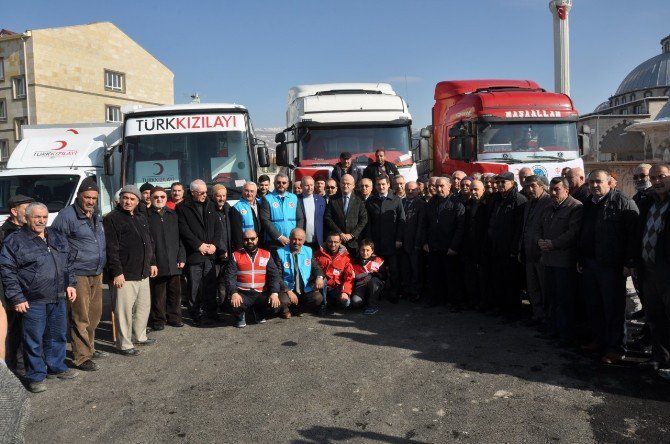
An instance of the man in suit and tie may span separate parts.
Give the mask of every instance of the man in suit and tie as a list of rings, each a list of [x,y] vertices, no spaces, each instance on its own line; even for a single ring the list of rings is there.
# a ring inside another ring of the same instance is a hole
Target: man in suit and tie
[[[309,246],[314,251],[318,251],[323,242],[324,217],[326,206],[326,202],[324,198],[314,193],[314,179],[310,176],[306,176],[301,179],[302,193],[299,197],[299,201],[305,217],[305,227],[306,236],[305,245]]]
[[[326,208],[324,219],[326,226],[327,232],[341,234],[342,243],[347,249],[352,257],[357,254],[358,242],[359,238],[364,231],[368,221],[368,217],[364,202],[354,193],[355,181],[352,175],[346,174],[341,178],[341,193],[330,201]]]
[[[403,208],[405,212],[405,228],[402,239],[402,246],[398,251],[403,293],[405,297],[414,302],[418,300],[421,293],[423,280],[421,274],[421,269],[420,262],[422,245],[418,241],[418,237],[419,227],[424,223],[424,219],[426,202],[419,197],[419,188],[416,182],[410,181],[405,184],[404,197],[402,198]]]
[[[255,230],[260,240],[262,237],[262,233],[259,215],[259,200],[257,197],[258,186],[252,182],[247,182],[243,187],[242,198],[233,206],[230,216],[232,251],[236,251],[244,247],[244,232],[248,230]]]

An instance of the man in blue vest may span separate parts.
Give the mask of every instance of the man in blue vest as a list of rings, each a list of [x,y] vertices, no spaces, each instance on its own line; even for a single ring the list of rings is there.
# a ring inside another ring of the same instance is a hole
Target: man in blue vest
[[[242,198],[234,205],[230,215],[232,251],[238,250],[244,247],[244,233],[248,230],[252,230],[256,232],[261,239],[262,233],[259,215],[260,199],[256,197],[258,189],[256,184],[252,182],[247,182],[243,187],[242,194]]]
[[[312,249],[305,245],[305,231],[300,228],[295,228],[290,233],[290,244],[275,250],[275,260],[282,273],[282,278],[280,298],[282,303],[282,312],[280,316],[286,319],[291,318],[291,310],[298,314],[305,311],[316,312],[320,306],[323,300],[322,292],[324,288],[324,274],[318,263],[313,257]]]
[[[278,173],[275,178],[274,184],[275,188],[273,192],[267,194],[264,199],[260,208],[260,218],[262,227],[265,232],[266,246],[271,249],[280,248],[289,244],[289,237],[292,230],[297,227],[304,228],[304,214],[295,194],[288,192],[289,180],[288,176],[283,173]]]

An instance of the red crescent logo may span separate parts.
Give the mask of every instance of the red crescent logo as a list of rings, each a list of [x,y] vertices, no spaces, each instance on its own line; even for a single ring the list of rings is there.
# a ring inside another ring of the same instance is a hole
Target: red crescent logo
[[[75,129],[70,129],[66,130],[66,132],[70,132],[74,134],[79,134],[79,132]]]
[[[61,140],[59,141],[55,141],[55,142],[60,144],[60,146],[52,149],[52,150],[59,151],[63,149],[67,146],[67,142],[65,141]]]
[[[162,164],[160,163],[155,163],[153,164],[158,166],[158,171],[155,173],[154,174],[158,176],[162,175],[163,174],[164,168]]]

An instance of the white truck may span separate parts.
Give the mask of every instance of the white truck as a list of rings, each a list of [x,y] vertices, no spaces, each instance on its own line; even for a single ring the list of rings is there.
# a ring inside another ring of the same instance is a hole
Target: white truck
[[[307,175],[317,178],[329,177],[342,152],[351,152],[353,164],[362,169],[374,160],[374,151],[379,148],[385,148],[387,161],[394,162],[403,176],[408,180],[417,180],[417,170],[411,154],[411,117],[406,102],[394,92],[391,85],[383,83],[336,83],[332,84],[299,85],[289,89],[285,131],[277,134],[275,140],[279,144],[276,149],[277,164],[292,171],[291,179],[296,180]]]
[[[267,167],[269,163],[267,143],[256,138],[247,109],[242,105],[222,103],[205,104],[192,103],[188,104],[131,109],[125,110],[122,151],[121,183],[140,186],[146,182],[169,189],[172,183],[181,181],[187,189],[192,180],[202,179],[209,185],[224,184],[228,191],[228,198],[231,203],[240,198],[242,186],[248,181],[256,181],[260,167]]]
[[[76,197],[76,192],[83,179],[87,177],[95,177],[100,189],[99,206],[104,215],[113,208],[114,193],[120,188],[119,173],[120,157],[114,147],[121,142],[121,125],[113,123],[100,124],[81,124],[29,125],[23,126],[23,138],[12,153],[8,161],[6,170],[0,171],[0,225],[9,217],[8,200],[13,196],[19,194],[31,197],[49,207],[49,225],[61,209],[73,203]]]

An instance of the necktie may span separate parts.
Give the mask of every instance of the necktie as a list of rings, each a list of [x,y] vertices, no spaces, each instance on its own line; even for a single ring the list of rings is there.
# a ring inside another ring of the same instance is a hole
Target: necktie
[[[292,253],[293,257],[294,267],[295,289],[296,294],[301,294],[301,277],[300,273],[297,253],[293,252],[295,253]]]
[[[348,195],[344,195],[344,212],[345,216],[347,215],[348,211],[349,201],[349,197]]]

